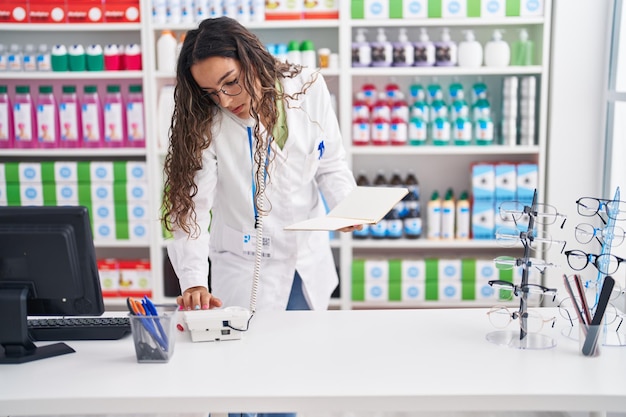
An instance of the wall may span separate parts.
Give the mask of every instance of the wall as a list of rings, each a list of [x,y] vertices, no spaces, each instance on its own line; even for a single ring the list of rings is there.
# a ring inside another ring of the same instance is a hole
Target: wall
[[[609,0],[554,0],[551,68],[547,166],[547,188],[545,201],[557,207],[559,211],[568,215],[568,220],[563,231],[557,232],[554,225],[550,230],[554,238],[558,233],[568,242],[567,249],[582,248],[574,238],[573,231],[575,225],[581,222],[581,217],[577,214],[575,202],[579,197],[588,196],[611,198],[612,196],[602,196],[604,99],[608,44],[610,27],[609,12],[613,2]],[[549,259],[561,267],[549,270],[546,283],[560,288],[562,273],[573,273],[567,265],[566,257],[552,248]],[[588,266],[584,272],[593,278],[597,272],[592,266]],[[622,274],[626,268],[621,267]]]

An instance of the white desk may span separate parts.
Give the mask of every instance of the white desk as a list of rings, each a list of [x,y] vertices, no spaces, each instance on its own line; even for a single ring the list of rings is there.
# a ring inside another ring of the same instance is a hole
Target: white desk
[[[626,411],[626,347],[603,347],[599,357],[591,358],[580,355],[577,342],[562,336],[559,328],[566,324],[561,318],[552,332],[558,343],[555,348],[544,350],[523,350],[497,346],[486,341],[484,335],[493,330],[483,309],[423,309],[419,310],[397,310],[257,313],[241,340],[232,341],[192,343],[186,334],[179,334],[174,355],[168,364],[138,364],[130,337],[117,341],[93,342],[67,342],[78,352],[25,364],[0,366],[0,415],[143,413],[161,413],[249,411],[524,411]]]

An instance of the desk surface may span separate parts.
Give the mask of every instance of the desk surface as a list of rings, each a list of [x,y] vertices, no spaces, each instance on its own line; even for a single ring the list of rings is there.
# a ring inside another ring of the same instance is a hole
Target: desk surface
[[[486,341],[486,334],[493,330],[483,309],[420,309],[305,312],[259,312],[251,321],[250,329],[240,340],[216,342],[191,342],[187,333],[179,333],[173,357],[168,364],[140,364],[136,362],[132,339],[128,337],[118,341],[68,342],[76,353],[19,365],[0,365],[0,415],[107,413],[137,413],[257,411],[518,411],[522,410],[569,411],[626,411],[626,347],[603,346],[599,358],[581,356],[577,342],[562,335],[566,322],[558,316],[556,327],[548,332],[558,342],[555,348],[543,350],[516,349],[496,345]]]

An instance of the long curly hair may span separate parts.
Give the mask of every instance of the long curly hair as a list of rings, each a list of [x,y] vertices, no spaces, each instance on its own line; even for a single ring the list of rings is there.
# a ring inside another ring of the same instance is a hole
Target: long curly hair
[[[257,184],[255,201],[257,205],[263,189],[258,182],[264,178],[265,163],[261,159],[267,143],[262,140],[259,126],[262,119],[267,132],[272,132],[277,121],[277,110],[276,101],[294,97],[282,93],[276,86],[278,80],[287,77],[294,77],[301,71],[301,67],[279,61],[268,52],[257,36],[233,19],[226,17],[202,20],[197,29],[188,31],[182,46],[177,64],[174,98],[175,105],[169,131],[169,146],[164,165],[165,180],[161,221],[166,229],[170,231],[177,227],[191,235],[197,235],[196,213],[193,198],[199,190],[194,180],[197,171],[202,170],[202,153],[213,141],[211,127],[220,109],[193,79],[190,69],[193,65],[211,57],[219,56],[238,60],[243,71],[239,81],[243,88],[251,97],[251,115],[256,121],[253,132],[255,139],[254,159],[257,170],[254,177]]]

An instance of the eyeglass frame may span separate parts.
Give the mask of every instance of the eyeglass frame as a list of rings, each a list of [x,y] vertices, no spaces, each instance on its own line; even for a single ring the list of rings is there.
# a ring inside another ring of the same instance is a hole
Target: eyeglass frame
[[[560,226],[562,230],[567,219],[566,214],[559,213],[555,206],[544,203],[537,203],[532,206],[526,204],[519,201],[506,201],[501,203],[498,209],[501,219],[506,221],[509,219],[502,215],[502,205],[509,204],[516,204],[524,207],[520,210],[505,210],[505,214],[510,214],[515,224],[525,215],[532,216],[538,224],[547,225],[555,224],[557,217],[562,217],[563,221]],[[540,213],[537,211],[537,207],[549,207],[554,209],[554,214]],[[548,217],[546,218],[554,217],[553,221],[549,222],[542,222],[537,220],[543,217]],[[518,214],[520,215],[516,220],[514,214]],[[532,211],[533,207],[536,208],[534,212]]]
[[[541,302],[547,293],[551,293],[553,295],[552,302],[556,299],[557,292],[557,288],[549,288],[539,284],[528,283],[520,286],[508,281],[502,280],[489,280],[487,284],[492,287],[500,285],[503,286],[499,289],[505,289],[504,287],[511,287],[512,291],[515,296],[519,296],[520,290],[522,293],[526,292],[527,294],[531,293],[530,288],[537,288],[541,290]]]
[[[208,96],[210,100],[219,105],[221,102],[219,94],[221,93],[229,97],[234,97],[240,95],[243,91],[243,86],[239,83],[240,75],[238,75],[234,81],[227,82],[222,85],[222,87],[210,92],[203,88],[201,90]],[[223,88],[230,85],[231,86],[239,86],[239,92],[235,94],[231,94]]]
[[[580,271],[585,269],[590,263],[595,266],[598,271],[603,274],[607,275],[614,274],[618,270],[621,263],[626,261],[626,259],[617,256],[613,254],[608,253],[604,254],[590,254],[578,249],[570,250],[563,252],[566,256],[568,264],[573,270]],[[602,256],[614,257],[617,261],[617,265],[614,271],[609,272],[600,269],[600,265],[599,258]],[[586,261],[585,265],[581,268],[577,268],[573,267],[570,261],[570,256],[575,252],[577,252],[584,256]]]
[[[563,305],[565,301],[571,300],[572,296],[561,299],[557,306],[560,314],[563,318],[568,320],[571,326],[574,326],[574,322],[578,322],[579,320],[577,314],[570,314],[569,308],[576,309],[575,301],[570,305]],[[609,313],[613,313],[614,316],[612,320],[603,322],[604,324],[611,325],[619,319],[619,322],[615,330],[617,332],[623,323],[624,317],[615,306],[610,302],[605,313],[605,318],[612,317]],[[563,310],[567,316],[562,313]]]
[[[535,312],[525,311],[526,317],[522,317],[520,310],[511,311],[507,306],[501,305],[496,305],[491,307],[489,311],[486,313],[489,318],[490,322],[494,327],[499,329],[503,329],[509,326],[513,320],[520,319],[519,323],[522,330],[527,333],[537,333],[541,332],[546,322],[552,322],[551,328],[554,328],[556,321],[556,316],[546,319],[540,314]],[[541,319],[541,326],[538,331],[531,332],[526,329],[522,328],[522,318],[528,319],[531,313],[537,317]],[[490,315],[500,310],[503,310],[507,312],[509,316],[509,321],[505,326],[499,327],[494,324]]]
[[[611,219],[616,220],[626,220],[626,213],[624,218],[611,217],[611,214],[609,209],[608,204],[616,202],[626,204],[626,202],[619,200],[609,199],[605,199],[593,197],[582,197],[576,200],[577,211],[579,215],[586,217],[592,217],[597,214],[604,222],[604,218],[600,215],[600,211],[604,206],[606,215]],[[581,213],[581,205],[580,201],[586,199],[595,200],[598,204],[598,206],[594,213],[590,214]],[[618,213],[620,212],[618,208]]]
[[[541,261],[540,259],[532,258],[518,258],[507,256],[500,256],[494,259],[494,263],[496,264],[496,269],[505,270],[513,269],[516,267],[523,267],[527,268],[533,266],[543,274],[548,267],[555,267],[558,265],[543,261],[543,264],[535,261]],[[504,261],[506,259],[514,261],[515,263],[514,265],[508,264],[499,264],[508,267],[506,268],[502,268],[498,267],[498,262]]]
[[[519,231],[515,229],[518,233],[517,236],[510,234],[504,234],[508,237],[515,238],[525,246],[527,246],[527,242],[530,241],[529,247],[534,250],[539,250],[541,249],[532,246],[532,242],[537,241],[537,242],[556,243],[562,244],[562,247],[560,253],[563,253],[565,247],[567,242],[566,241],[556,240],[552,239],[549,235],[543,237],[539,236],[533,236],[533,233],[529,233],[526,231]],[[496,242],[503,242],[497,238],[499,233],[503,228],[498,228],[495,233],[496,238]],[[502,245],[506,247],[508,246]]]
[[[612,234],[611,241],[614,246],[620,246],[626,238],[626,231],[622,228],[618,226],[614,226],[612,231],[607,231],[607,227],[596,227],[589,223],[580,223],[575,227],[574,234],[577,241],[582,244],[586,244],[590,242],[595,237],[601,245],[603,243],[598,236],[598,232],[602,232],[600,234],[602,239],[605,239],[609,232]],[[590,239],[586,241],[581,241],[578,237],[577,230],[583,230],[578,228],[584,225],[589,226],[594,230]],[[615,243],[615,237],[621,237],[621,241],[619,243]],[[616,234],[613,230],[617,229],[621,230],[622,234]]]

